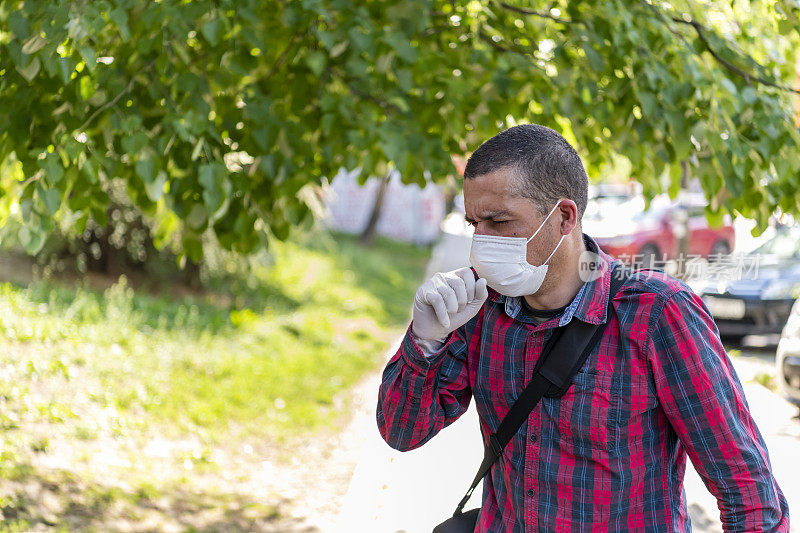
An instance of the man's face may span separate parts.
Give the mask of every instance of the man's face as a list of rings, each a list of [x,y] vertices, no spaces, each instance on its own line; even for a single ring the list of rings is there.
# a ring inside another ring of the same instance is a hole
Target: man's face
[[[501,169],[484,175],[464,180],[463,184],[465,204],[466,219],[475,229],[475,234],[530,238],[545,218],[529,199],[512,196],[511,191],[514,178],[513,170]],[[559,229],[562,218],[558,209],[550,217],[534,239],[529,242],[527,248],[527,261],[533,265],[541,265],[554,249],[561,235]],[[546,206],[548,212],[554,206]]]

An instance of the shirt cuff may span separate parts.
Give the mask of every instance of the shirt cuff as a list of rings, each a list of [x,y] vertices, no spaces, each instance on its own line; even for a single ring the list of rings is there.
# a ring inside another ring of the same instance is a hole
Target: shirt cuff
[[[425,357],[427,358],[431,356],[441,349],[445,345],[445,341],[433,340],[428,340],[419,338],[414,335],[413,332],[410,332],[412,339],[420,349]]]
[[[404,357],[405,361],[418,371],[424,373],[428,371],[431,366],[441,360],[451,342],[457,338],[452,332],[445,338],[444,342],[440,343],[433,341],[426,341],[416,338],[413,334],[411,328],[410,324],[402,344],[401,352]],[[437,348],[433,351],[430,351],[431,348]]]

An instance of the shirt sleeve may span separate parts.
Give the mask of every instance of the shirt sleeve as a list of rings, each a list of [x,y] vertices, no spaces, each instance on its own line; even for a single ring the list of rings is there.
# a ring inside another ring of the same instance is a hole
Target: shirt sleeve
[[[788,504],[773,475],[765,442],[753,419],[740,381],[720,340],[717,327],[702,299],[688,289],[682,289],[665,301],[662,310],[650,324],[649,337],[653,345],[648,355],[653,372],[657,395],[665,413],[692,462],[709,490],[717,499],[724,532],[789,531]]]
[[[467,365],[467,348],[464,337],[465,333],[464,326],[449,335],[444,344],[439,350],[426,355],[414,340],[410,325],[398,350],[387,364],[382,374],[382,382],[380,386],[376,416],[381,437],[393,448],[402,451],[412,450],[424,444],[442,429],[456,420],[466,411],[471,399]]]

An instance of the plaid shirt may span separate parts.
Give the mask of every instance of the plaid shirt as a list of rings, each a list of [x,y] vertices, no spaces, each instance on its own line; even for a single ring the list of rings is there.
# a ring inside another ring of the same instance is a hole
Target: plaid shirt
[[[563,314],[536,325],[520,311],[521,299],[505,297],[492,290],[480,313],[452,334],[440,350],[426,358],[408,330],[398,351],[383,370],[376,416],[381,435],[392,448],[403,451],[418,448],[464,413],[474,395],[484,447],[532,376],[532,369],[553,329],[576,318],[594,324],[611,322],[563,398],[543,398],[484,478],[481,510],[476,532],[597,531],[692,531],[683,484],[687,454],[712,494],[717,498],[725,531],[789,531],[788,505],[772,474],[766,445],[753,419],[740,382],[719,338],[718,330],[703,301],[684,283],[658,270],[637,270],[614,298],[614,314],[606,317],[613,258],[600,251],[592,238],[583,235],[588,249],[600,253],[603,275],[585,283]]]

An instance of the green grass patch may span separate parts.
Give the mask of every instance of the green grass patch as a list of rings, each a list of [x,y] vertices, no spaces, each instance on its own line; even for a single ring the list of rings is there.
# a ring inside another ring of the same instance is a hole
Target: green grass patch
[[[0,393],[19,398],[31,383],[50,382],[69,394],[52,394],[36,404],[16,409],[0,408],[0,426],[13,429],[22,415],[54,423],[80,418],[74,437],[91,441],[99,429],[80,410],[82,400],[182,432],[201,432],[206,439],[224,439],[231,427],[255,435],[268,433],[280,437],[333,424],[346,407],[337,403],[336,396],[383,363],[382,354],[392,337],[402,332],[408,321],[412,295],[421,280],[428,250],[380,239],[370,248],[361,247],[353,237],[315,233],[297,241],[273,243],[268,255],[252,261],[246,271],[230,265],[209,283],[211,290],[177,297],[175,291],[156,293],[133,289],[123,276],[107,290],[96,290],[88,283],[78,286],[49,281],[22,286],[9,283],[0,284],[0,336],[17,349],[29,348],[24,361],[15,355],[0,355],[9,371],[0,380]],[[124,434],[124,423],[116,429]]]
[[[759,384],[772,391],[776,392],[778,388],[773,375],[765,372],[760,372],[754,376],[753,380]]]

